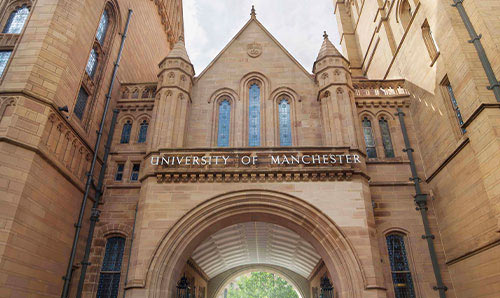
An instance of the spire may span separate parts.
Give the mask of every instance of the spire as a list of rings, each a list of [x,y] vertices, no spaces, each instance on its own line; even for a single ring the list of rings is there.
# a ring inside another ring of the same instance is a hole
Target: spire
[[[251,14],[250,14],[252,19],[255,19],[256,17],[256,12],[255,7],[256,6],[252,5]]]
[[[181,35],[179,38],[178,42],[175,44],[173,48],[170,52],[167,57],[170,58],[181,58],[191,63],[191,62],[188,55],[186,50],[184,41],[184,37]]]
[[[317,58],[317,61],[325,57],[326,56],[338,56],[343,57],[342,55],[331,42],[328,37],[329,37],[326,31],[324,31],[324,40]]]

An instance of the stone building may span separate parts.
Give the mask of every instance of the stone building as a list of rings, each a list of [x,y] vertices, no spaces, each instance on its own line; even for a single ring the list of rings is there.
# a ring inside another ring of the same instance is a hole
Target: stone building
[[[0,2],[0,74],[0,297],[60,297],[65,285],[69,288],[68,297],[77,297],[81,272],[86,270],[82,285],[82,297],[216,297],[237,277],[256,270],[274,273],[289,281],[302,297],[495,297],[500,290],[500,157],[500,86],[494,74],[500,75],[499,1],[417,0],[335,0],[334,7],[340,31],[343,56],[325,35],[311,72],[302,67],[259,21],[253,8],[247,23],[202,73],[196,74],[183,41],[182,1],[150,0],[4,0]],[[93,175],[88,175],[114,69],[130,8],[133,12],[110,101],[110,110],[107,115]],[[86,186],[90,189],[81,226],[77,224]],[[89,230],[93,232],[89,261],[85,263],[85,251]],[[113,135],[108,162],[104,142]],[[75,230],[80,232],[73,250]],[[91,206],[98,200],[100,213]],[[73,251],[76,257],[67,267]],[[93,231],[91,219],[98,221]]]

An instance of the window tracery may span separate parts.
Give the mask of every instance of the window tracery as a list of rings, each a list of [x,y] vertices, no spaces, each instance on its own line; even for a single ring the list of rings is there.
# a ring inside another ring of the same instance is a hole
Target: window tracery
[[[126,144],[130,142],[130,137],[132,128],[132,124],[131,120],[127,120],[125,124],[123,125],[120,142],[122,144]]]
[[[121,237],[112,237],[107,240],[105,249],[105,253],[101,269],[97,294],[97,298],[117,297],[118,295],[121,273],[121,269],[124,252],[125,238]]]
[[[11,13],[2,32],[2,33],[13,34],[20,34],[25,24],[30,12],[30,9],[27,4],[25,4],[20,7],[17,8],[13,11]]]
[[[248,132],[249,138],[249,146],[260,146],[260,86],[256,84],[252,84],[249,89],[249,134]]]
[[[408,260],[407,251],[405,245],[404,236],[399,234],[390,234],[386,236],[386,240],[391,270],[391,272],[394,288],[396,298],[416,298],[415,291],[413,284],[412,277]]]
[[[290,103],[288,99],[284,98],[279,101],[279,126],[280,142],[280,146],[292,146],[292,135],[290,111]]]
[[[218,147],[229,147],[230,122],[231,106],[229,100],[225,99],[220,102],[219,107],[218,115],[219,117],[218,121],[217,142]]]
[[[362,121],[363,131],[366,147],[367,154],[368,158],[377,158],[377,156],[375,140],[372,127],[372,123],[366,116]]]
[[[395,156],[390,131],[389,124],[387,120],[383,117],[381,117],[379,121],[379,124],[382,138],[383,148],[384,146],[385,157],[390,158],[394,158]]]
[[[147,120],[143,120],[141,124],[140,125],[139,133],[138,138],[138,143],[144,143],[146,142],[148,130],[149,124]]]

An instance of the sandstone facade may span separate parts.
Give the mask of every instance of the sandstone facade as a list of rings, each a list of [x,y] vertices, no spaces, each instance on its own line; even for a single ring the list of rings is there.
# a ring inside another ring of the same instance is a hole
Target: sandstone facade
[[[266,270],[288,278],[305,298],[319,296],[325,276],[331,281],[336,297],[400,297],[402,288],[415,297],[440,297],[421,216],[415,209],[411,165],[404,139],[407,131],[423,193],[429,194],[428,222],[447,297],[494,297],[500,290],[499,251],[500,213],[499,104],[488,87],[488,81],[462,21],[451,1],[420,0],[334,1],[344,55],[325,36],[311,73],[299,64],[252,13],[247,23],[202,73],[196,75],[183,40],[182,1],[127,1],[5,0],[1,2],[1,25],[6,27],[10,14],[24,5],[31,9],[21,33],[0,33],[0,50],[12,51],[0,82],[0,297],[59,297],[80,205],[114,63],[129,8],[134,11],[110,106],[119,111],[105,177],[100,218],[94,234],[83,297],[94,297],[103,290],[103,263],[110,238],[125,238],[117,288],[113,295],[132,297],[176,297],[178,283],[183,276],[197,297],[217,297],[230,277],[254,270]],[[500,76],[500,56],[498,52],[500,19],[491,13],[499,4],[495,1],[464,1],[465,8],[478,32],[495,73]],[[95,190],[91,191],[76,255],[70,295],[75,297]],[[392,234],[402,238],[408,270],[391,270],[394,259],[387,240]],[[77,117],[75,107],[81,87],[90,95],[82,117]],[[88,58],[93,49],[99,53],[95,75],[88,74]],[[104,10],[109,16],[108,30],[102,42],[98,36]],[[394,282],[394,274],[411,274],[411,282]],[[96,173],[101,169],[104,149],[99,148]],[[112,113],[107,117],[103,138],[107,140]],[[406,132],[401,128],[397,112],[405,114]],[[455,107],[459,106],[463,123],[458,121]],[[69,113],[58,109],[67,105]]]

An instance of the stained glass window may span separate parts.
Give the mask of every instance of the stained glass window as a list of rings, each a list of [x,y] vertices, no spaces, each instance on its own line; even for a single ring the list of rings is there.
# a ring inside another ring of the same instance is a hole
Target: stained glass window
[[[97,296],[97,298],[114,298],[118,296],[118,292],[119,288],[121,268],[124,251],[125,239],[121,237],[114,237],[109,239],[108,239],[106,244],[105,253],[100,275]]]
[[[368,158],[376,158],[377,154],[375,146],[375,141],[373,133],[371,121],[366,117],[362,120],[363,126],[363,130],[365,141]]]
[[[398,234],[391,234],[386,237],[388,251],[394,288],[396,298],[414,298],[416,297],[411,274],[403,236]]]
[[[382,140],[384,148],[385,153],[385,157],[390,158],[394,158],[395,156],[392,142],[390,132],[389,126],[387,120],[383,118],[382,117],[379,121],[380,128],[382,137]]]
[[[260,87],[256,84],[252,84],[249,90],[249,146],[260,146]]]
[[[98,62],[98,55],[95,49],[92,49],[90,54],[86,68],[86,71],[88,75],[89,75],[92,79],[96,71]]]
[[[140,125],[139,135],[138,139],[138,143],[145,143],[146,141],[149,124],[148,123],[145,119]]]
[[[290,110],[290,102],[286,99],[282,99],[279,104],[279,121],[280,143],[281,146],[292,146],[292,138]]]
[[[132,127],[132,123],[129,119],[123,126],[120,143],[123,144],[129,143],[130,139],[131,131]]]
[[[88,99],[89,95],[88,94],[82,86],[79,91],[76,103],[73,111],[76,116],[81,120],[83,118]]]
[[[105,39],[106,35],[109,25],[109,16],[107,11],[105,10],[102,15],[100,20],[98,29],[96,34],[96,38],[101,45],[103,44]]]
[[[121,181],[123,180],[124,164],[122,164],[124,163],[118,164],[117,169],[117,170],[115,178],[116,181]]]
[[[14,34],[18,34],[21,33],[30,11],[26,4],[11,13],[3,30],[2,33]]]
[[[4,72],[8,62],[12,53],[12,51],[0,51],[0,77],[2,76]]]
[[[220,103],[219,108],[218,133],[217,140],[217,145],[220,147],[225,147],[229,146],[230,121],[231,106],[228,100],[224,100]]]
[[[466,129],[461,126],[464,124],[464,123],[459,106],[458,105],[454,92],[451,86],[452,85],[448,83],[446,86],[447,89],[451,100],[452,104],[454,110],[458,121],[461,128],[462,133],[466,133]]]
[[[141,164],[133,164],[131,176],[130,180],[133,181],[137,181],[139,177],[140,165]]]

